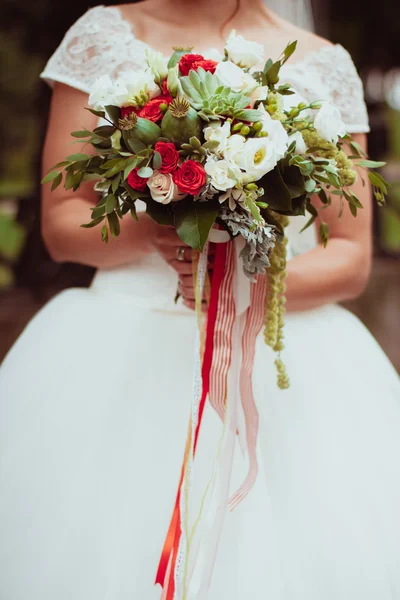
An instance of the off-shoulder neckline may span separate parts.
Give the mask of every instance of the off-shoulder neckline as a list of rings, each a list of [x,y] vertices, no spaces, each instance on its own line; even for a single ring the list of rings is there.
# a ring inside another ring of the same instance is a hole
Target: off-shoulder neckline
[[[297,67],[308,64],[322,55],[329,54],[332,52],[341,51],[348,53],[341,44],[335,43],[337,44],[330,44],[322,46],[316,50],[307,52],[301,59],[291,62],[286,63],[283,67],[287,69],[293,67]],[[134,30],[135,28],[133,23],[124,16],[120,8],[116,6],[112,6],[98,5],[95,9],[101,8],[107,11],[113,12],[118,16],[119,20],[127,26],[134,40],[146,48],[155,51],[158,50],[143,40],[137,37]],[[206,49],[197,49],[198,52],[207,53],[211,48]]]

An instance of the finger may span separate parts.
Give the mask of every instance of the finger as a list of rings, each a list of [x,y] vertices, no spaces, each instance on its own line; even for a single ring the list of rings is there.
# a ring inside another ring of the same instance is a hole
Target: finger
[[[193,271],[193,267],[191,262],[184,262],[178,261],[175,259],[167,259],[168,264],[180,275],[192,276]]]

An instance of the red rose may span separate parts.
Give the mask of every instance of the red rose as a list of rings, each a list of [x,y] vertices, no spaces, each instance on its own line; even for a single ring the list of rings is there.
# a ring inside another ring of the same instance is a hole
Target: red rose
[[[164,98],[168,98],[168,102],[169,104],[172,100],[172,97],[168,89],[167,79],[162,82],[162,94]]]
[[[172,175],[173,179],[179,190],[188,194],[196,195],[205,184],[206,182],[206,172],[201,164],[193,160],[186,160]]]
[[[149,120],[155,122],[162,120],[164,113],[160,109],[160,105],[165,104],[169,104],[172,100],[172,96],[167,96],[161,95],[151,100],[139,111],[138,116]]]
[[[128,116],[133,112],[133,113],[138,114],[139,109],[135,106],[128,106],[126,107],[122,107],[121,110],[121,117],[124,118]]]
[[[204,60],[206,59],[202,60],[196,61],[192,63],[192,70],[196,70],[201,67],[202,68],[206,71],[208,71],[214,74],[217,66],[219,64],[215,61],[211,60]]]
[[[149,178],[143,178],[138,175],[138,170],[139,169],[135,168],[129,173],[127,180],[128,184],[134,189],[138,191],[145,191],[148,179]]]
[[[188,75],[189,71],[193,68],[193,63],[205,60],[203,56],[202,55],[194,54],[187,54],[183,56],[182,56],[178,64],[180,73],[185,76]]]
[[[162,173],[170,173],[176,170],[178,164],[179,158],[179,154],[175,147],[174,143],[166,142],[157,142],[155,145],[155,151],[159,152],[161,156],[162,160],[162,166],[158,169]]]

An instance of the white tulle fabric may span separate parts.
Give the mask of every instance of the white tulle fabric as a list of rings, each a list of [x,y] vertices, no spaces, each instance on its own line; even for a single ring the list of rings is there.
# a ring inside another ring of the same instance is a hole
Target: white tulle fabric
[[[192,312],[173,302],[177,277],[156,253],[122,268],[98,271],[90,290],[67,290],[51,301],[31,322],[8,355],[0,371],[0,600],[159,600],[161,591],[152,585],[175,499],[190,409],[196,318]],[[273,353],[258,339],[253,381],[255,398],[260,412],[259,477],[249,497],[226,518],[210,590],[201,596],[187,595],[189,600],[400,600],[400,380],[392,367],[364,326],[342,307],[330,306],[287,316],[285,360],[291,379],[291,388],[283,393],[276,388]],[[86,91],[94,77],[106,71],[116,73],[126,58],[140,66],[144,45],[135,39],[117,10],[98,7],[88,12],[70,32],[44,72],[45,78],[65,82]],[[316,81],[344,107],[347,124],[363,132],[367,127],[361,89],[348,55],[340,46],[320,51],[289,71],[303,90],[316,91]],[[211,441],[220,439],[220,419],[207,407],[198,447],[192,493],[202,496],[217,449]],[[292,255],[306,251],[316,243],[314,231],[299,235],[302,224],[297,219],[288,229]],[[247,474],[248,462],[237,447],[230,491],[236,491]]]

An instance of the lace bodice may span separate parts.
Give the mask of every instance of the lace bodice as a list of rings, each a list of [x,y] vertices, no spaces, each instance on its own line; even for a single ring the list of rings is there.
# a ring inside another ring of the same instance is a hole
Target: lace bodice
[[[88,93],[95,79],[106,73],[115,78],[123,70],[135,70],[143,68],[146,50],[149,46],[135,36],[132,26],[122,15],[121,11],[115,7],[97,6],[87,11],[67,32],[61,44],[48,62],[41,76],[45,80],[50,84],[57,81]],[[304,59],[295,63],[285,65],[281,71],[282,79],[291,83],[306,100],[329,100],[339,108],[349,133],[369,131],[367,112],[364,102],[362,84],[349,53],[340,45],[324,47],[307,55]]]

